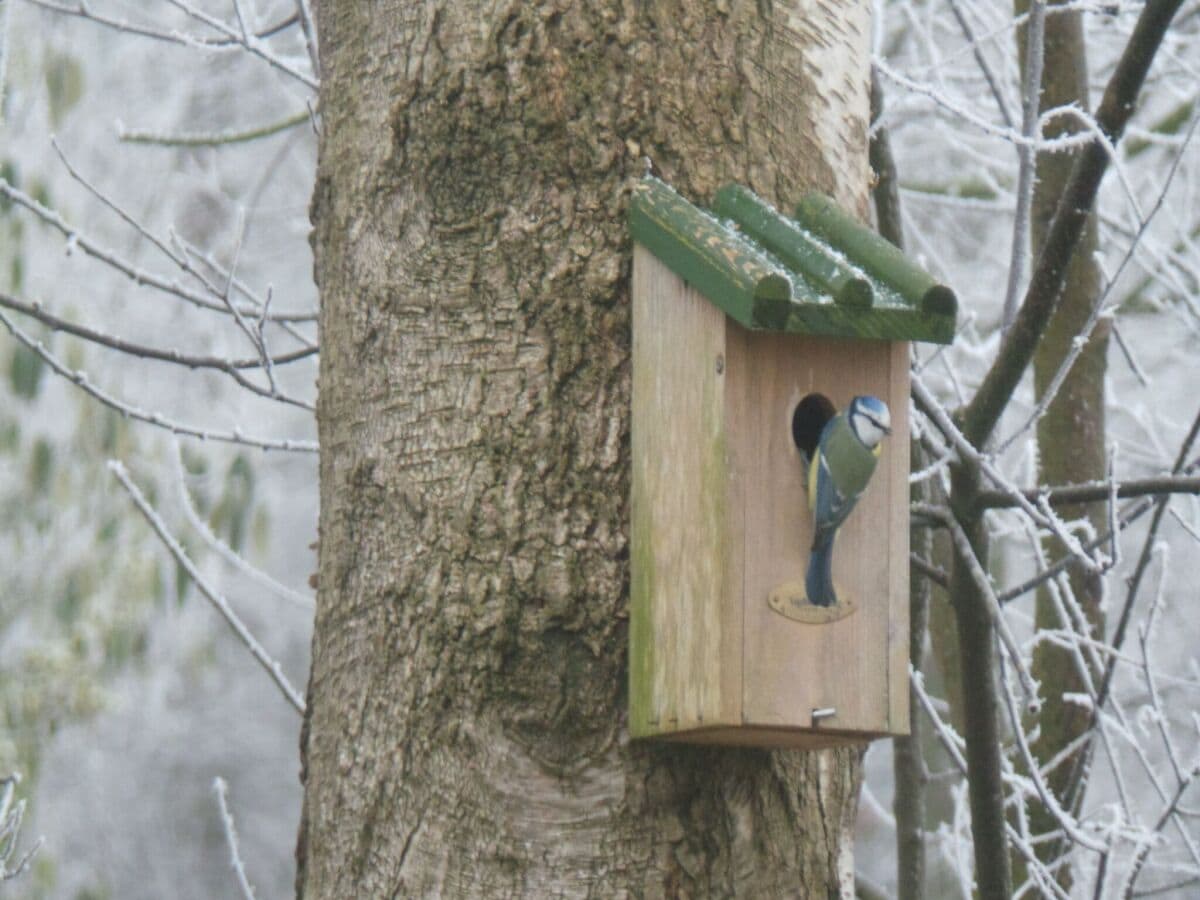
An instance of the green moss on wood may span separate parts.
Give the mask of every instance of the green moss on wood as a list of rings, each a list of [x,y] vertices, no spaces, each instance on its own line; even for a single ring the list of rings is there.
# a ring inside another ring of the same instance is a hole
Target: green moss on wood
[[[676,274],[688,282],[738,322],[752,329],[780,329],[785,321],[794,286],[790,274],[749,242],[739,240],[715,219],[690,203],[658,179],[646,178],[635,187],[630,209],[629,222],[632,235]]]
[[[635,457],[633,477],[633,496],[631,530],[631,562],[629,669],[629,729],[632,737],[642,737],[655,733],[652,724],[653,623],[651,606],[655,573],[652,534],[652,520],[645,488],[645,473]]]
[[[736,321],[750,329],[834,337],[950,343],[955,331],[957,301],[953,292],[907,258],[904,254],[817,193],[804,198],[797,210],[798,221],[785,217],[744,187],[729,185],[717,192],[713,208],[723,222],[690,203],[658,179],[648,177],[636,186],[630,209],[630,233],[668,267]]]
[[[806,196],[796,208],[796,215],[805,227],[839,250],[869,274],[893,288],[903,299],[923,312],[931,315],[956,316],[957,303],[954,293],[914,263],[898,248],[841,210],[830,198],[818,193],[813,193]]]
[[[718,216],[735,221],[743,232],[776,256],[790,269],[801,274],[824,294],[831,296],[836,303],[854,308],[869,308],[874,302],[874,291],[868,279],[829,253],[828,249],[749,190],[739,185],[731,184],[719,189],[714,200],[714,211]]]

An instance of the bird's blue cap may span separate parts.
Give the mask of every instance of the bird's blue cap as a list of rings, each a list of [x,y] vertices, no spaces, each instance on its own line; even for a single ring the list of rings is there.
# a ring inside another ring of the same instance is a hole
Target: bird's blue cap
[[[864,395],[853,398],[850,408],[850,414],[861,413],[872,419],[886,433],[890,433],[890,412],[884,401],[872,395]]]

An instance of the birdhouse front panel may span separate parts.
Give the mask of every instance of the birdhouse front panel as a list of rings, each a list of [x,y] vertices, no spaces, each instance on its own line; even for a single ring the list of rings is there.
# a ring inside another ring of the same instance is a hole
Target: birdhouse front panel
[[[908,340],[948,341],[954,332],[955,296],[821,197],[805,198],[796,212],[806,226],[781,216],[745,189],[726,187],[716,195],[718,220],[652,178],[636,189],[630,215],[634,247],[630,655],[630,735],[738,745],[818,747],[908,732]]]
[[[750,332],[735,325],[738,340],[730,342],[727,371],[731,387],[741,390],[736,460],[731,460],[744,486],[744,671],[742,723],[754,727],[811,729],[820,733],[894,734],[907,732],[908,574],[908,345],[904,342],[857,341]],[[835,538],[832,569],[841,615],[807,606],[804,587],[813,539],[813,516],[806,498],[810,472],[794,442],[793,416],[801,401],[816,394],[829,400],[836,410],[846,410],[854,396],[877,395],[890,407],[893,436],[882,443],[877,469]]]

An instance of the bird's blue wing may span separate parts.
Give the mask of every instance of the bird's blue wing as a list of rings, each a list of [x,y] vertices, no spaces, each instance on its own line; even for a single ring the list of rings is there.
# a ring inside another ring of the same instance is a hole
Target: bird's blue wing
[[[817,468],[816,476],[814,522],[814,545],[832,539],[833,532],[844,522],[857,501],[859,494],[843,495],[836,486],[823,455],[818,451],[815,461]]]

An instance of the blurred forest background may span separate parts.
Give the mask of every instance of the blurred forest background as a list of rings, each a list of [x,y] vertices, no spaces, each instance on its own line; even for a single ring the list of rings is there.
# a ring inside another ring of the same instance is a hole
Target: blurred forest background
[[[316,303],[307,233],[319,114],[302,16],[293,0],[227,2],[0,0],[0,185],[0,312],[9,328],[0,333],[0,777],[18,771],[27,812],[16,856],[43,838],[25,873],[0,888],[14,898],[206,898],[236,891],[213,778],[225,779],[247,872],[262,898],[291,895],[300,797],[297,717],[138,511],[107,464],[119,459],[187,553],[295,685],[304,685],[311,625],[317,492],[314,428]],[[879,0],[874,45],[909,252],[959,292],[961,331],[952,349],[915,348],[914,370],[947,406],[969,397],[998,346],[1007,283],[1024,284],[1031,260],[1012,251],[1014,222],[1031,186],[1020,170],[1026,147],[1064,151],[1047,133],[1080,115],[1024,113],[1020,41],[1026,12],[975,0]],[[1095,318],[1113,336],[1100,374],[1107,396],[1106,465],[1122,480],[1169,471],[1196,412],[1197,333],[1200,322],[1200,157],[1193,142],[1200,85],[1200,3],[1180,10],[1101,198],[1095,259],[1101,279]],[[1190,786],[1199,752],[1200,675],[1194,641],[1200,509],[1191,496],[1176,498],[1156,534],[1131,638],[1114,673],[1110,745],[1078,815],[1127,841],[1130,859],[1153,847],[1135,895],[1195,897],[1200,872],[1200,800],[1183,798],[1158,820],[1165,801]],[[925,733],[929,897],[969,896],[971,843],[964,782],[937,728]],[[890,741],[869,748],[855,852],[864,892],[894,893],[897,883]],[[1064,4],[1082,23],[1093,103],[1128,39],[1140,3]],[[956,725],[951,625],[944,592],[933,590],[925,685],[945,730]],[[1016,514],[994,514],[991,576],[1000,587],[1019,584],[1039,567],[1040,535]],[[995,462],[1019,486],[1038,483],[1033,390],[1025,386],[1004,420]],[[1099,602],[1115,614],[1137,561],[1149,517],[1141,517],[1111,549]],[[1005,615],[1027,654],[1033,654],[1033,592],[1009,602]],[[62,327],[66,321],[129,343],[129,350]],[[1098,643],[1051,629],[1049,639],[1074,648]],[[1092,873],[1068,886],[1073,895],[1093,896]],[[946,467],[933,460],[918,482],[943,481]],[[145,357],[146,346],[211,364]],[[1081,541],[1098,535],[1094,522],[1071,522]]]
[[[224,777],[251,875],[264,898],[290,894],[299,803],[297,713],[286,706],[141,518],[105,463],[118,458],[295,683],[304,684],[312,616],[308,577],[315,569],[317,456],[179,437],[105,408],[4,332],[0,336],[0,570],[0,773],[21,772],[19,793],[30,799],[25,836],[46,838],[25,877],[0,889],[17,897],[228,897],[235,889],[211,783]],[[315,164],[315,138],[308,111],[312,91],[277,77],[240,48],[208,50],[135,35],[21,2],[6,2],[6,76],[0,156],[3,179],[79,230],[75,241],[10,200],[0,200],[0,290],[130,341],[212,356],[252,357],[255,351],[226,315],[132,281],[83,251],[84,240],[170,282],[189,277],[69,174],[51,139],[77,172],[139,222],[195,257],[197,268],[218,279],[205,257],[228,263],[237,252],[236,277],[261,292],[272,286],[274,309],[312,316],[316,308],[306,216]],[[124,401],[211,429],[314,439],[311,412],[249,394],[222,372],[198,371],[115,352],[14,314],[13,321],[60,359]],[[165,32],[208,31],[167,3],[107,4],[117,19],[152,22]],[[281,383],[311,403],[316,391],[314,356],[280,370]],[[204,530],[283,584],[276,588],[226,562]],[[301,122],[256,141],[206,142],[298,116]],[[258,4],[263,22],[287,19],[292,3]],[[183,144],[131,141],[134,131],[185,139]],[[294,326],[315,336],[315,321]]]

